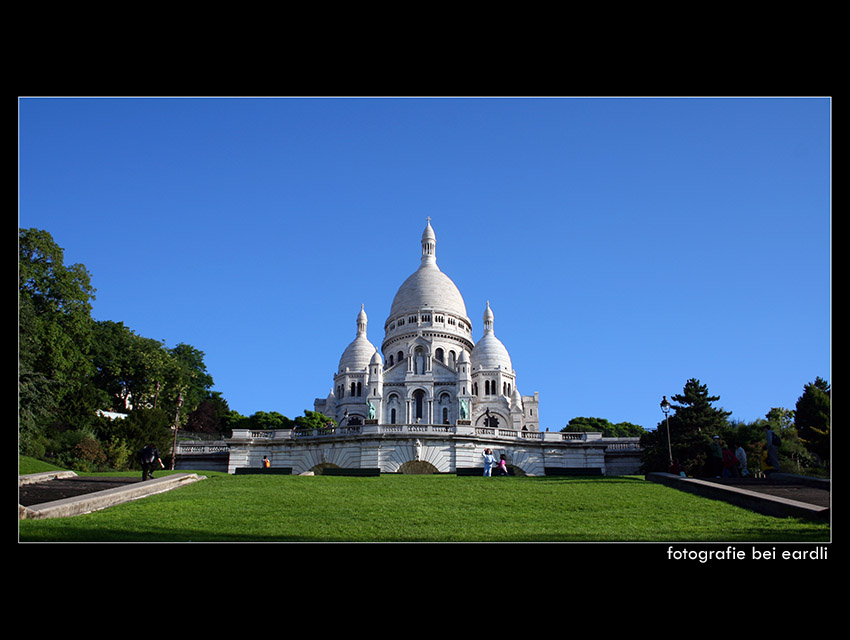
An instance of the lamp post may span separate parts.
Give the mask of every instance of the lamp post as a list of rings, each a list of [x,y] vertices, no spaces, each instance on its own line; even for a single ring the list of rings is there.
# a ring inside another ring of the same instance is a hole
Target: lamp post
[[[672,467],[673,463],[671,442],[670,437],[669,418],[670,404],[665,395],[662,400],[660,404],[663,413],[664,413],[666,420],[666,425],[668,445],[669,463],[670,467]]]

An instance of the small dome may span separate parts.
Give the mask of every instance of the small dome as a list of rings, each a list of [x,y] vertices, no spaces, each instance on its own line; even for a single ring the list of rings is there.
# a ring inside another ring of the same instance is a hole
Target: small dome
[[[362,305],[361,310],[357,317],[357,334],[355,338],[347,347],[340,358],[338,371],[343,372],[347,368],[353,371],[358,371],[367,368],[376,350],[375,346],[371,344],[367,338],[367,317]]]
[[[378,349],[375,349],[375,353],[373,355],[371,359],[370,364],[375,365],[382,365],[383,361]]]
[[[507,350],[501,341],[495,336],[493,327],[494,323],[494,317],[488,301],[483,318],[485,331],[483,336],[475,345],[471,354],[471,363],[474,372],[480,369],[490,370],[501,369],[512,371],[512,364]]]
[[[512,407],[516,407],[522,410],[522,398],[520,393],[516,387],[514,387],[511,400]]]

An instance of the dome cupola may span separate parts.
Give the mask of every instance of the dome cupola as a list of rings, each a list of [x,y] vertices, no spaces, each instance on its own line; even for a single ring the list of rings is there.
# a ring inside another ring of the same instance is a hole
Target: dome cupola
[[[361,309],[357,317],[357,331],[355,339],[347,346],[340,359],[338,371],[341,373],[347,369],[353,371],[363,370],[367,368],[376,350],[375,346],[371,344],[367,338],[367,325],[368,319],[362,304]]]
[[[422,251],[421,262],[417,271],[407,278],[398,290],[392,302],[389,319],[391,320],[409,313],[415,313],[425,309],[440,311],[454,315],[460,319],[468,319],[464,300],[454,282],[438,268],[436,257],[436,237],[429,218],[421,239]]]
[[[484,334],[480,340],[475,344],[470,357],[473,372],[480,370],[494,370],[501,369],[512,373],[512,364],[507,350],[501,341],[494,334],[494,315],[488,302],[483,316]]]

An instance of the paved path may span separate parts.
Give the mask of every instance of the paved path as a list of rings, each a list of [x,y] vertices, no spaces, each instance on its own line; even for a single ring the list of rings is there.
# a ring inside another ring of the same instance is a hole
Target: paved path
[[[74,472],[44,473],[19,477],[19,518],[33,518],[66,517],[98,510],[121,503],[170,490],[204,478],[193,473],[173,473],[145,481],[135,478],[78,477]]]
[[[787,474],[773,474],[769,478],[757,479],[753,478],[737,479],[684,478],[670,473],[651,473],[646,476],[647,480],[660,483],[674,488],[714,499],[722,500],[768,515],[780,517],[796,517],[821,520],[828,520],[830,516],[830,480],[812,478]]]

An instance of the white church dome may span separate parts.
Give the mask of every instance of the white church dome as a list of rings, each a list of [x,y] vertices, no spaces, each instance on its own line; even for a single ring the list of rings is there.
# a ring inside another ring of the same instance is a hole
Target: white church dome
[[[503,369],[509,372],[513,371],[510,357],[506,348],[500,340],[494,335],[494,317],[488,301],[483,318],[484,324],[484,335],[474,346],[470,358],[473,371],[481,369],[488,370]]]
[[[375,346],[371,344],[367,337],[367,316],[362,306],[357,318],[357,334],[355,338],[347,347],[340,358],[338,371],[343,372],[347,368],[352,371],[362,370],[368,367],[376,350]]]
[[[432,309],[452,314],[466,319],[466,308],[464,300],[454,282],[438,268],[436,261],[435,250],[436,238],[429,220],[422,236],[422,257],[420,266],[417,271],[407,278],[398,290],[391,305],[390,318],[416,312],[423,309]]]

